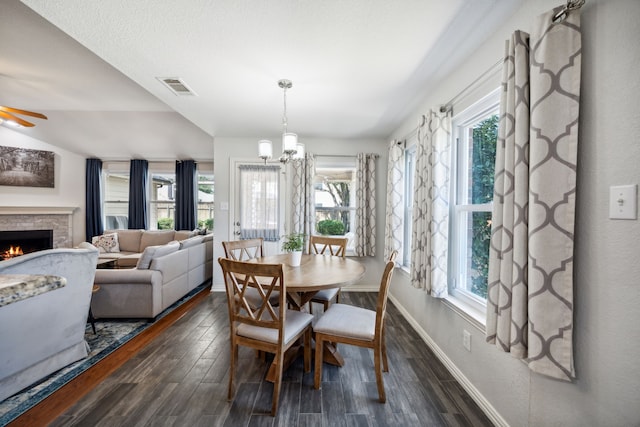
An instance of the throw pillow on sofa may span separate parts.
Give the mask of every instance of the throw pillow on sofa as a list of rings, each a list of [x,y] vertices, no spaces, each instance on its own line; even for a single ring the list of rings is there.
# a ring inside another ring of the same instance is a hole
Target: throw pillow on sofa
[[[176,241],[172,241],[164,245],[152,246],[147,246],[137,262],[136,269],[149,269],[152,259],[166,255],[178,251],[180,247],[180,243]]]
[[[115,232],[111,234],[105,234],[98,236],[93,236],[92,241],[93,246],[97,247],[100,253],[115,253],[120,252],[120,249],[118,241],[118,236]]]

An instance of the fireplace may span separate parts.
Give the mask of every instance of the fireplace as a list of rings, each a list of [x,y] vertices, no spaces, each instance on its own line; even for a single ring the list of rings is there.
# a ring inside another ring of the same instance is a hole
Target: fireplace
[[[0,255],[1,259],[7,259],[19,255],[53,248],[53,230],[19,230],[15,231],[0,231]]]

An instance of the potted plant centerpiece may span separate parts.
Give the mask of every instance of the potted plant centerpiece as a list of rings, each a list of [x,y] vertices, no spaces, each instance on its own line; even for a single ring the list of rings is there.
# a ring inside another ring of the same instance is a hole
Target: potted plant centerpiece
[[[304,246],[305,235],[301,233],[292,233],[284,236],[284,240],[282,244],[282,250],[290,254],[289,266],[296,267],[300,265],[302,253]]]

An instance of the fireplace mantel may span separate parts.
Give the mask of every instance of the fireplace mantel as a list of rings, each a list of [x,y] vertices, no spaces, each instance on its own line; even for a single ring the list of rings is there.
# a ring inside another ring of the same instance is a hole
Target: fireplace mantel
[[[5,231],[28,230],[36,230],[49,229],[53,230],[53,248],[73,247],[73,214],[81,208],[78,207],[40,206],[0,206],[0,230]]]
[[[72,215],[76,209],[80,209],[77,207],[51,207],[43,206],[45,207],[37,206],[0,206],[0,215]]]

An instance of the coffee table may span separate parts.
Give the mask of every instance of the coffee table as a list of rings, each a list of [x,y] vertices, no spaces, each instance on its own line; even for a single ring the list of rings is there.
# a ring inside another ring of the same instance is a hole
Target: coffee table
[[[101,269],[113,269],[117,267],[117,258],[101,258],[103,259],[98,259],[96,268]]]

